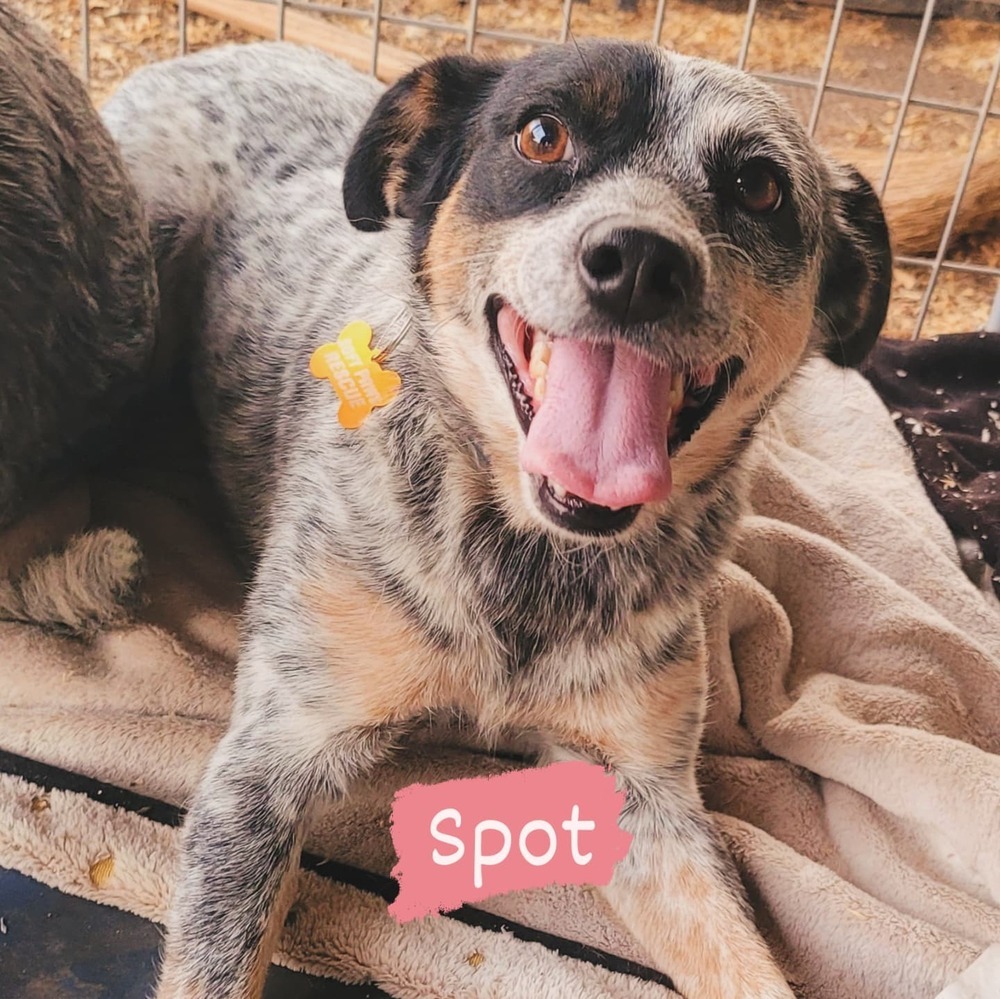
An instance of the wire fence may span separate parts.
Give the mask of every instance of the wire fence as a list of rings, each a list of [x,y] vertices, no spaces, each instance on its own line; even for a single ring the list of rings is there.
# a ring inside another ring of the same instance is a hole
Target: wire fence
[[[943,273],[953,272],[992,282],[993,300],[984,328],[1000,332],[1000,267],[949,257],[962,203],[987,124],[1000,118],[996,95],[1000,66],[1000,31],[986,84],[979,102],[918,94],[916,87],[934,19],[938,14],[939,0],[926,0],[902,88],[883,90],[830,78],[847,7],[846,0],[835,0],[821,63],[814,77],[781,72],[749,71],[767,83],[805,94],[809,100],[805,123],[810,135],[815,133],[830,95],[879,102],[892,119],[881,175],[875,187],[883,195],[893,175],[908,113],[916,107],[963,117],[972,123],[972,132],[936,250],[927,256],[897,255],[896,264],[922,272],[926,279],[916,312],[911,337],[919,338]],[[484,41],[538,46],[568,41],[574,30],[574,11],[587,0],[563,0],[559,31],[547,36],[481,24],[482,0],[467,0],[463,21],[450,21],[390,12],[382,0],[371,0],[370,7],[343,7],[303,0],[252,0],[256,9],[273,8],[273,37],[284,40],[290,10],[367,22],[370,47],[369,72],[379,70],[386,25],[452,37],[474,54]],[[762,0],[749,0],[734,65],[747,69]],[[88,80],[91,66],[91,40],[89,9],[94,0],[81,0],[82,75]],[[188,24],[194,0],[177,0],[179,52],[186,53],[189,48]],[[650,39],[660,45],[671,10],[667,0],[656,0]],[[998,0],[968,0],[966,8],[981,8],[985,18],[995,17]],[[365,44],[365,36],[358,34],[358,44]]]

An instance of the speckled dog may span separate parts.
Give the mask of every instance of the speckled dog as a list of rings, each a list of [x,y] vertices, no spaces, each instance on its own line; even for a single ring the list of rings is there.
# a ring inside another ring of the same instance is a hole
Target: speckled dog
[[[109,428],[129,399],[141,391],[153,354],[156,292],[153,258],[137,194],[82,84],[44,36],[0,1],[0,530],[7,527],[102,449]],[[30,563],[23,576],[0,555],[0,618],[48,623],[81,634],[121,617],[121,599],[138,584],[140,560],[136,543],[122,531],[100,531],[76,538],[64,553]]]
[[[859,175],[826,160],[771,91],[735,70],[639,45],[599,43],[544,50],[511,64],[447,57],[417,70],[388,90],[317,54],[278,44],[217,51],[139,71],[105,111],[147,203],[164,260],[188,257],[193,288],[200,288],[194,386],[219,480],[259,564],[246,615],[233,722],[209,767],[186,824],[181,875],[169,923],[159,996],[242,997],[257,995],[281,924],[310,798],[344,794],[422,714],[450,708],[476,719],[487,735],[514,728],[539,734],[545,759],[584,758],[611,767],[629,793],[622,821],[635,838],[606,895],[653,959],[690,999],[778,999],[792,994],[755,929],[732,867],[699,800],[694,771],[706,701],[706,666],[699,601],[726,550],[740,514],[741,458],[762,415],[810,351],[825,350],[844,363],[861,359],[884,320],[890,268],[886,229],[877,200]],[[355,318],[369,322],[383,347],[405,333],[389,360],[403,380],[399,397],[355,430],[341,429],[331,387],[309,375],[310,353]]]

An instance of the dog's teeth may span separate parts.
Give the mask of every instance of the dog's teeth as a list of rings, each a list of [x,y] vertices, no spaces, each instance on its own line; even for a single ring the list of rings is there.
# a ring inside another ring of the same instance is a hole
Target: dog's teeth
[[[529,372],[533,379],[544,379],[551,356],[551,345],[549,340],[542,335],[537,335],[532,345],[529,363]]]
[[[550,480],[550,489],[554,496],[561,501],[566,499],[568,494],[566,489],[555,482]]]
[[[537,380],[546,376],[548,366],[546,362],[537,357],[533,353],[529,365],[529,373],[533,379]]]
[[[677,372],[672,377],[671,385],[668,397],[668,403],[671,411],[676,410],[680,405],[684,396],[684,378],[683,373]]]
[[[535,401],[539,402],[543,400],[545,395],[547,384],[547,379],[544,371],[540,376],[536,375],[535,378],[533,396]]]

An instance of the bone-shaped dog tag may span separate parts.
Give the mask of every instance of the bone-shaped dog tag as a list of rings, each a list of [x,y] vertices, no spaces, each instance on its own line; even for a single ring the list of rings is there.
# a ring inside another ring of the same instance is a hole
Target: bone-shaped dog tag
[[[342,426],[348,429],[356,429],[369,416],[374,408],[385,406],[395,397],[401,385],[401,378],[395,371],[383,370],[370,346],[373,332],[366,322],[356,321],[347,325],[341,332],[336,342],[323,345],[311,355],[309,370],[315,377],[328,380],[340,399],[338,418]]]

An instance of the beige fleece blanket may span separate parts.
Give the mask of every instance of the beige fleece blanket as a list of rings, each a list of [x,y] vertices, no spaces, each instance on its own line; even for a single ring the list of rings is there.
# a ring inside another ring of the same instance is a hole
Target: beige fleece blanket
[[[924,493],[888,415],[863,378],[817,360],[773,414],[755,446],[752,504],[735,558],[725,566],[707,604],[713,690],[702,775],[705,797],[741,866],[762,928],[801,997],[817,999],[1000,999],[1000,615],[960,572],[953,542]],[[151,573],[142,621],[81,644],[17,624],[0,624],[0,748],[172,803],[184,803],[227,721],[241,582],[220,538],[199,514],[182,472],[161,467],[158,472],[90,484],[93,518],[130,527],[144,544]],[[641,963],[646,959],[592,890],[557,887],[494,898],[481,909],[546,934],[540,941],[443,917],[397,926],[376,894],[320,869],[301,873],[299,898],[278,959],[291,966],[352,981],[371,980],[400,997],[667,997],[671,990],[606,957],[609,953]],[[0,862],[64,890],[161,920],[168,904],[178,833],[148,809],[111,808],[99,795],[52,789],[10,775],[0,777]],[[309,837],[308,850],[384,876],[393,864],[388,817],[393,790],[407,783],[486,773],[505,765],[443,733],[430,733],[341,804],[326,808]],[[84,493],[72,491],[35,520],[41,534],[65,532],[87,515]],[[576,953],[556,937],[596,948]]]

